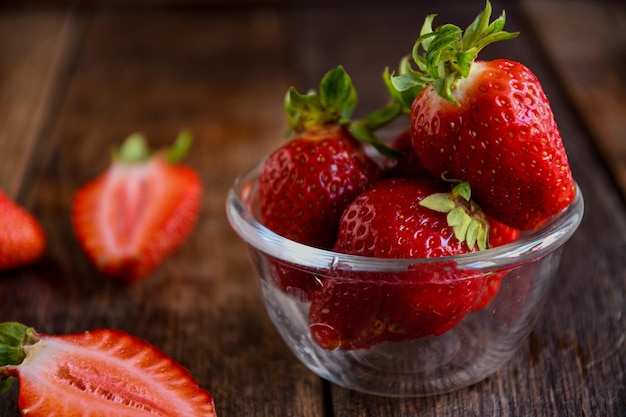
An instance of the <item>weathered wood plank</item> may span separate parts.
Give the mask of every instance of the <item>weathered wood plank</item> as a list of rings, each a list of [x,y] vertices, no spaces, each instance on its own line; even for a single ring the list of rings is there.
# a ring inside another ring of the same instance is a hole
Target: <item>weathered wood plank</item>
[[[558,71],[563,83],[582,119],[594,138],[626,200],[626,100],[626,83],[623,78],[626,67],[626,7],[620,2],[560,1],[525,0],[522,4],[527,12],[542,45],[546,49],[548,58]]]
[[[221,416],[322,415],[321,381],[303,367],[287,350],[265,314],[246,249],[227,223],[224,207],[227,189],[235,177],[283,140],[285,127],[282,115],[282,98],[287,88],[288,72],[282,67],[284,42],[280,15],[270,11],[235,12],[163,13],[113,11],[94,14],[85,32],[51,129],[41,133],[41,145],[34,159],[28,160],[33,185],[25,193],[46,230],[50,243],[46,259],[38,266],[0,276],[0,320],[19,320],[48,333],[77,332],[96,327],[120,328],[158,345],[188,367],[199,383],[213,392]],[[70,226],[70,204],[76,189],[107,166],[110,150],[136,129],[144,131],[155,147],[169,145],[183,127],[195,133],[194,147],[186,162],[198,170],[205,188],[199,223],[187,243],[147,280],[128,287],[107,282],[91,267],[77,245]],[[2,406],[0,415],[17,415],[17,410]]]
[[[34,148],[52,110],[54,94],[64,65],[73,48],[77,25],[76,19],[66,12],[44,11],[8,11],[0,15],[0,95],[0,154],[2,158],[0,165],[0,188],[16,199],[19,188],[29,164]]]

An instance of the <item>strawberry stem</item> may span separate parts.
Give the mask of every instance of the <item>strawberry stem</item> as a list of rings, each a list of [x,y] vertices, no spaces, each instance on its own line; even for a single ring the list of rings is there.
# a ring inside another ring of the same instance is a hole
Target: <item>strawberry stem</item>
[[[167,161],[171,163],[178,163],[186,156],[190,149],[193,140],[193,136],[191,132],[187,130],[184,130],[179,133],[175,142],[165,153]]]
[[[502,30],[505,24],[505,11],[501,16],[490,23],[492,8],[488,0],[485,8],[464,31],[454,24],[445,24],[433,30],[432,23],[436,15],[429,15],[425,20],[419,36],[414,45],[411,56],[416,69],[405,62],[398,75],[390,75],[388,86],[392,95],[402,102],[404,106],[410,108],[413,101],[427,85],[431,85],[441,97],[454,104],[459,105],[453,94],[459,81],[469,75],[473,63],[482,49],[491,43],[516,37],[519,32],[507,32]]]
[[[113,158],[119,162],[127,164],[131,164],[145,161],[152,155],[148,147],[145,135],[137,132],[130,135],[123,143],[119,150],[113,154]]]
[[[154,154],[148,146],[146,137],[143,133],[136,132],[127,137],[119,149],[112,152],[112,159],[123,164],[133,164],[145,162]],[[186,155],[191,147],[192,139],[191,131],[183,130],[178,135],[174,144],[169,148],[164,151],[166,160],[171,163],[176,163],[181,161]]]

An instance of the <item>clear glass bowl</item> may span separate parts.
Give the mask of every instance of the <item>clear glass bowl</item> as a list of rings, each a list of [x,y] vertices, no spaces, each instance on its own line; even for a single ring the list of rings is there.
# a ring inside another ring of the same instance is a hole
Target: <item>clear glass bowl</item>
[[[510,244],[476,253],[432,259],[386,259],[352,256],[314,248],[288,240],[270,231],[258,221],[257,181],[260,165],[243,174],[236,180],[227,197],[226,210],[232,227],[248,246],[251,257],[257,269],[262,297],[269,315],[283,339],[298,359],[319,376],[345,388],[385,396],[421,396],[449,392],[474,384],[498,370],[517,350],[532,330],[545,303],[550,285],[557,270],[563,245],[576,230],[583,216],[584,202],[579,188],[574,202],[548,224]],[[452,298],[477,285],[489,286],[495,294],[464,309],[452,307],[443,314],[455,313],[459,322],[441,332],[441,310],[448,307],[410,304],[410,296],[447,292]]]

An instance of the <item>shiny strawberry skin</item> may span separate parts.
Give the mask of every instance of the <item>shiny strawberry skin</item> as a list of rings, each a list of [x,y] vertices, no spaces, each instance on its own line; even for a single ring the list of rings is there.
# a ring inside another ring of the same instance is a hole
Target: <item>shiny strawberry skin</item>
[[[0,271],[18,268],[35,262],[43,256],[46,244],[46,237],[41,225],[37,219],[25,209],[9,198],[4,192],[0,190]]]
[[[55,336],[51,335],[37,335],[38,340],[32,344],[24,347],[26,357],[21,364],[0,367],[2,376],[18,376],[20,387],[18,404],[22,414],[34,417],[61,415],[65,417],[98,416],[105,417],[176,416],[216,416],[214,400],[210,392],[202,389],[185,368],[159,349],[145,341],[120,331],[105,329],[101,329],[79,334]]]
[[[385,178],[401,177],[406,178],[432,179],[431,175],[424,167],[414,151],[412,140],[411,129],[406,129],[396,136],[393,140],[390,146],[393,150],[400,152],[400,156],[389,156],[384,159],[383,166],[383,173]]]
[[[467,79],[461,79],[453,93],[459,105],[453,104],[439,96],[430,85],[413,101],[411,117],[412,138],[415,151],[425,167],[435,176],[445,173],[448,178],[462,179],[470,183],[475,197],[486,212],[508,225],[524,230],[537,228],[573,201],[576,191],[566,153],[549,102],[536,76],[522,64],[503,59],[486,62],[476,60]]]
[[[323,348],[329,350],[345,350],[369,348],[373,345],[384,341],[387,334],[387,324],[379,313],[383,308],[385,293],[384,286],[374,281],[355,282],[341,279],[326,279],[321,291],[312,294],[309,315],[309,328],[312,339]]]
[[[77,239],[94,265],[107,277],[124,282],[133,282],[144,278],[170,254],[182,245],[192,230],[197,220],[202,192],[201,182],[196,172],[189,167],[170,163],[158,154],[145,162],[128,165],[114,162],[99,176],[79,189],[75,196],[72,207],[72,222]]]
[[[428,258],[454,255],[470,252],[465,243],[457,240],[447,222],[445,215],[420,206],[419,202],[426,197],[446,190],[435,183],[427,180],[396,178],[392,178],[379,183],[368,191],[360,195],[345,211],[342,218],[334,250],[343,253],[382,258]]]
[[[345,207],[355,198],[379,179],[381,174],[378,165],[365,154],[361,145],[342,127],[334,125],[329,127],[312,128],[291,140],[270,155],[263,164],[258,183],[261,215],[264,225],[283,237],[312,246],[328,249],[333,245],[340,217]]]
[[[323,288],[312,301],[310,313],[310,327],[313,339],[324,348],[331,349],[367,348],[384,341],[400,341],[443,334],[460,322],[467,313],[485,307],[496,294],[502,274],[485,276],[481,273],[455,270],[453,261],[429,265],[419,265],[412,271],[393,273],[351,273],[346,277],[340,275],[324,281]],[[429,195],[443,191],[440,185],[430,181],[396,178],[382,181],[360,196],[346,209],[341,221],[335,251],[362,256],[388,258],[433,258],[471,252],[466,243],[458,241],[446,220],[446,215],[420,206],[418,202]],[[500,244],[516,240],[520,232],[496,222],[499,226],[489,236]]]
[[[283,237],[308,245],[329,250],[334,243],[340,217],[345,207],[362,192],[380,179],[381,169],[364,151],[361,145],[342,126],[330,126],[310,128],[275,151],[264,162],[258,181],[261,216],[265,226]],[[319,289],[319,282],[312,275],[275,260],[270,260],[270,274],[275,284],[283,291],[303,301],[309,300],[311,294]]]

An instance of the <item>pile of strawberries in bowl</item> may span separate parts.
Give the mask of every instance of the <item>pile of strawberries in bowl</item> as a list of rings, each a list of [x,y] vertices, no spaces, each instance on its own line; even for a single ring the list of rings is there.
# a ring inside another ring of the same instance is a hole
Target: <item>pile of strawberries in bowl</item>
[[[235,181],[227,199],[227,213],[233,228],[248,245],[259,274],[261,291],[268,313],[288,346],[305,365],[325,379],[354,390],[389,396],[415,396],[447,392],[474,384],[496,371],[516,352],[536,323],[559,263],[561,250],[581,222],[584,199],[572,176],[562,140],[548,101],[537,78],[522,64],[504,59],[485,62],[476,59],[478,52],[490,43],[517,36],[504,30],[504,15],[492,21],[490,3],[465,31],[450,23],[433,29],[434,14],[427,17],[411,54],[403,59],[397,72],[384,71],[383,81],[390,91],[390,103],[358,120],[350,119],[358,98],[349,76],[341,66],[331,69],[322,79],[318,91],[301,94],[293,87],[285,97],[286,116],[294,136]],[[390,138],[379,138],[379,132],[392,121],[407,119],[406,129]]]

